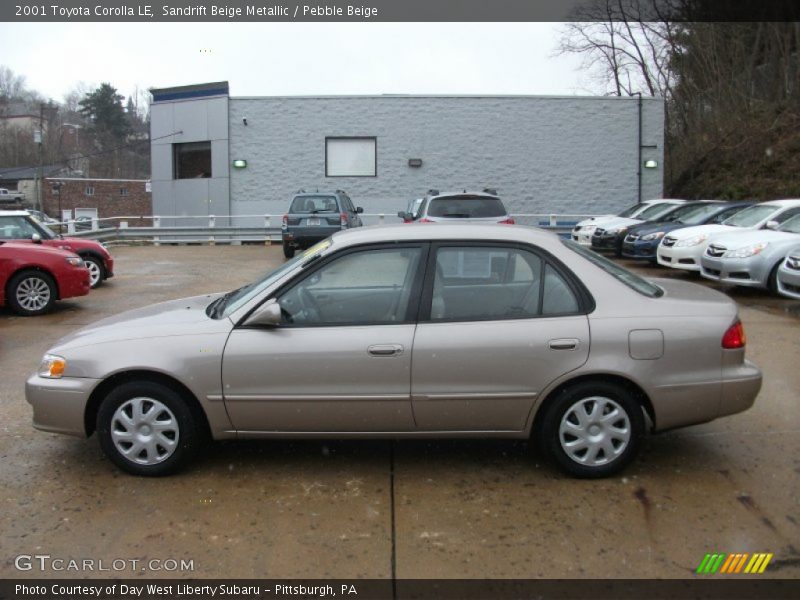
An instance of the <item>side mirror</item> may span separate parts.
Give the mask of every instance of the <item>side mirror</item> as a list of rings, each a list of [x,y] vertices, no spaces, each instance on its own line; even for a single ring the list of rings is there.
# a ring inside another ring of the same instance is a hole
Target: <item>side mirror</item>
[[[406,211],[398,211],[397,216],[405,221],[411,220],[411,216],[410,214],[405,212]]]
[[[246,321],[244,325],[253,326],[267,326],[272,327],[282,324],[282,317],[281,308],[276,299],[270,299],[256,310]]]
[[[42,240],[41,236],[37,233],[33,233],[31,236],[32,243],[41,244]]]
[[[765,226],[768,229],[772,230],[776,230],[780,227],[780,223],[774,220],[768,220]]]
[[[356,213],[361,214],[365,211],[364,210],[362,207],[356,207]]]

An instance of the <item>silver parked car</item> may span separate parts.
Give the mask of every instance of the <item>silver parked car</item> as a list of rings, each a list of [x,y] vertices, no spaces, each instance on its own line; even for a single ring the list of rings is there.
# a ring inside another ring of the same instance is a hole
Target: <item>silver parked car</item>
[[[415,222],[420,223],[459,222],[468,222],[515,224],[514,218],[510,216],[502,201],[495,190],[487,188],[480,192],[472,192],[465,190],[461,192],[441,192],[437,190],[429,190],[425,197],[420,201],[415,201],[408,211],[401,211],[396,214],[406,223]]]
[[[777,287],[780,294],[787,297],[800,300],[800,245],[787,255],[785,261],[779,266],[777,277]]]
[[[701,275],[706,278],[740,286],[765,288],[774,293],[778,292],[777,282],[778,270],[786,255],[800,243],[800,213],[787,220],[780,227],[775,223],[770,223],[774,229],[762,229],[736,232],[716,236],[708,246],[701,260]]]
[[[185,464],[208,439],[311,437],[353,438],[454,437],[531,438],[565,470],[577,476],[598,477],[614,473],[634,459],[644,433],[700,423],[749,409],[761,386],[761,371],[745,358],[745,339],[735,303],[719,292],[692,283],[669,280],[645,280],[569,240],[537,229],[454,223],[437,227],[372,227],[343,231],[312,247],[259,280],[232,292],[166,302],[108,318],[64,338],[49,350],[25,387],[36,428],[80,436],[97,433],[104,452],[122,469],[140,475],[163,475]]]

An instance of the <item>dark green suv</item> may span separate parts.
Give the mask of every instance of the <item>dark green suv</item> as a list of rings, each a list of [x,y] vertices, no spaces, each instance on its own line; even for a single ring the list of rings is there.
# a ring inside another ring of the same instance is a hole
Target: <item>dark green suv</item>
[[[360,207],[355,207],[347,194],[342,189],[331,192],[307,192],[300,190],[294,197],[287,214],[283,215],[282,228],[283,251],[286,258],[293,257],[297,248],[307,248],[341,230],[362,226],[360,215],[364,210]]]

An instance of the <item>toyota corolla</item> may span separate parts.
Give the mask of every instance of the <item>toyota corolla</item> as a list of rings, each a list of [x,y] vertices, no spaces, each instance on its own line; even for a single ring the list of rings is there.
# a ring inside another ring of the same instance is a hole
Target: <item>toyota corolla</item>
[[[312,437],[346,438],[465,437],[531,438],[566,471],[580,477],[600,477],[619,471],[635,457],[644,434],[708,421],[749,409],[761,387],[761,371],[745,358],[745,337],[735,303],[719,292],[688,282],[643,279],[573,242],[533,228],[457,224],[432,227],[413,225],[364,228],[338,233],[251,284],[230,292],[161,303],[103,320],[60,340],[48,351],[25,387],[36,428],[80,436],[96,434],[106,455],[123,470],[140,475],[163,475],[184,466],[209,439]]]

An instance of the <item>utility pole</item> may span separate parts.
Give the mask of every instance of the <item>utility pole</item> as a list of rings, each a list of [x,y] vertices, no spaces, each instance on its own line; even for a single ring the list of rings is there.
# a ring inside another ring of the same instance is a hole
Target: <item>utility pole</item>
[[[43,138],[44,108],[44,103],[40,103],[40,117],[38,141],[39,147],[39,167],[37,191],[37,203],[36,210],[43,211]]]

